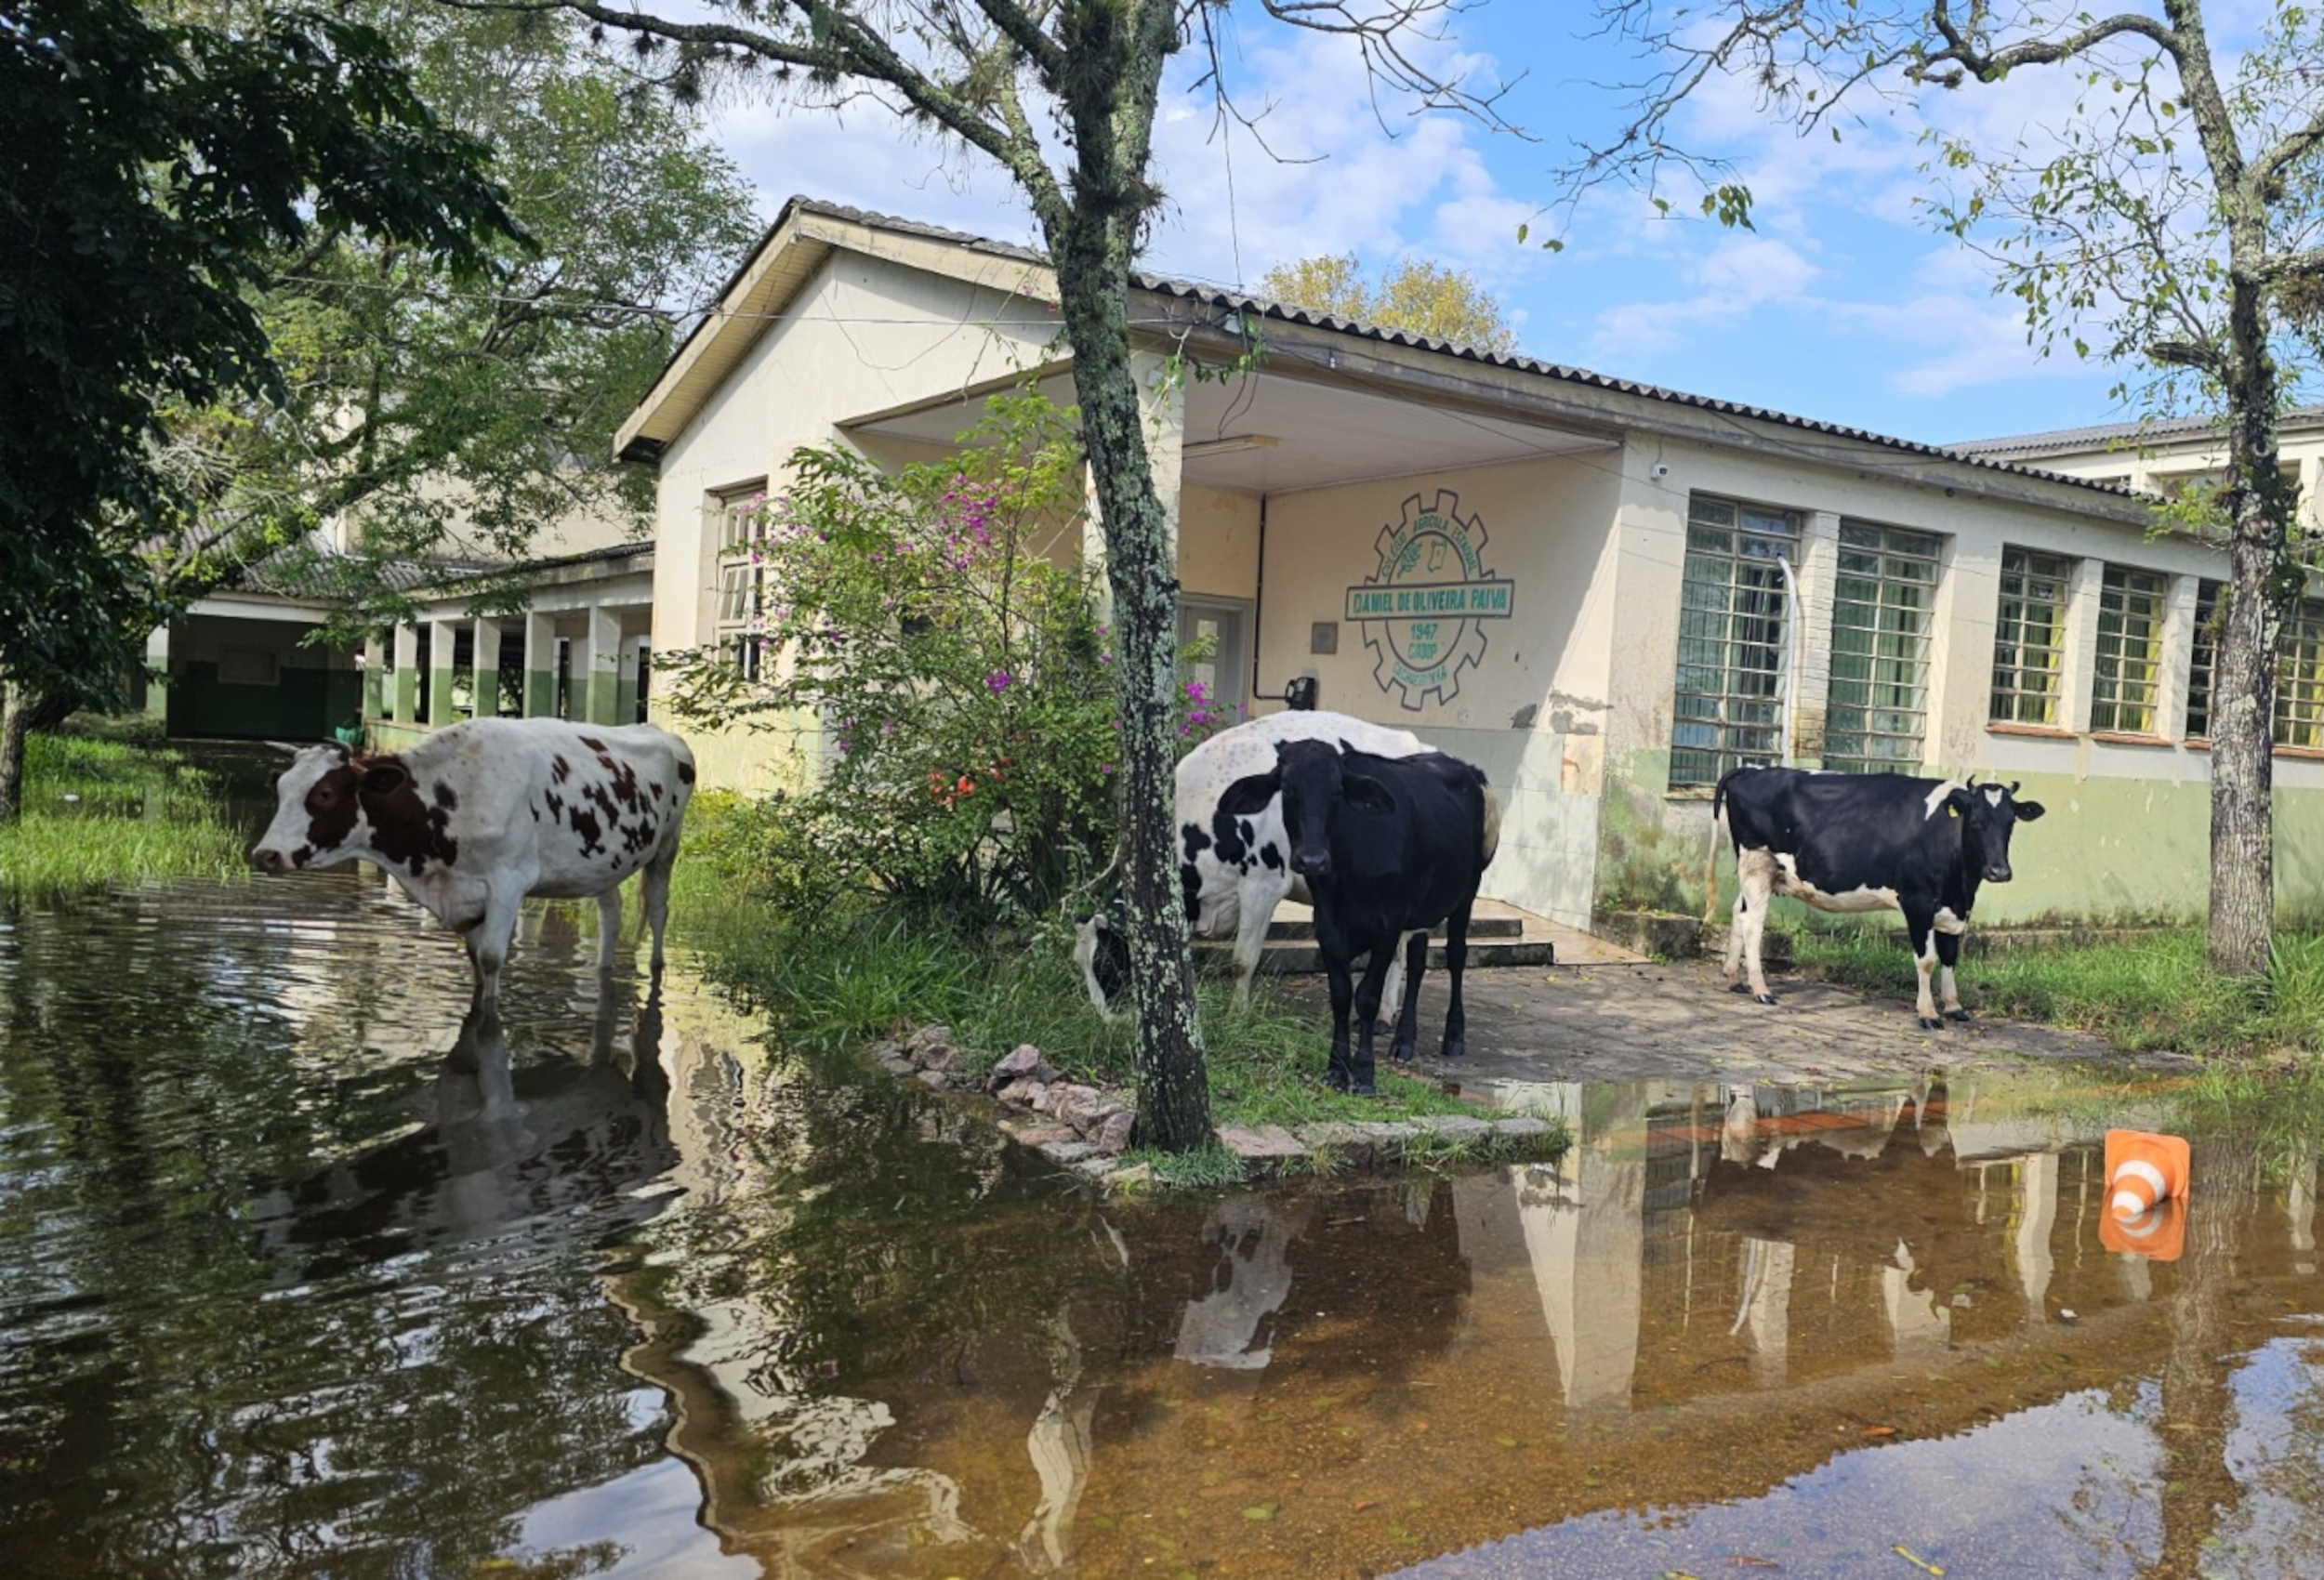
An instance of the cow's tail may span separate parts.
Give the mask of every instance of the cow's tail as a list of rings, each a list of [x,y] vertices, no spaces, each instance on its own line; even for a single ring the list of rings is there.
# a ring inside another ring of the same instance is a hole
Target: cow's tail
[[[1714,788],[1704,877],[1706,898],[1703,922],[1706,928],[1716,925],[1718,898],[1716,865],[1720,845],[1721,823],[1728,783],[1734,770],[1718,781]]]

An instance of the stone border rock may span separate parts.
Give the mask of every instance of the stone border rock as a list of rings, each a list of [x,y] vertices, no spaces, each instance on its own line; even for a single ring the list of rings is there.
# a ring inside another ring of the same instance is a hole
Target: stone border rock
[[[1064,1081],[1033,1044],[1021,1045],[994,1064],[981,1083],[957,1067],[961,1055],[948,1026],[932,1024],[871,1047],[872,1057],[888,1073],[941,1090],[984,1095],[999,1106],[998,1126],[1016,1142],[1037,1151],[1045,1159],[1110,1191],[1129,1191],[1153,1182],[1150,1166],[1125,1163],[1134,1118],[1134,1093]],[[1222,1126],[1216,1130],[1220,1145],[1241,1161],[1246,1180],[1307,1168],[1319,1154],[1361,1169],[1393,1165],[1416,1148],[1538,1144],[1553,1133],[1552,1123],[1533,1116],[1426,1115],[1402,1121],[1319,1123],[1297,1127]]]

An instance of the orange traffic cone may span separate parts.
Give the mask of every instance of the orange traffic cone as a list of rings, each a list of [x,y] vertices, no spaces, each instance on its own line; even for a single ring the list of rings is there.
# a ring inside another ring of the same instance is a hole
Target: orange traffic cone
[[[2107,1251],[2142,1257],[2155,1261],[2174,1262],[2183,1253],[2185,1230],[2186,1209],[2185,1203],[2167,1197],[2151,1209],[2126,1219],[2109,1212],[2098,1222],[2101,1245]]]
[[[2184,1138],[2122,1129],[2110,1130],[2105,1138],[2105,1169],[2110,1214],[2125,1223],[2144,1217],[2164,1200],[2184,1200],[2188,1193],[2191,1155],[2189,1144]]]

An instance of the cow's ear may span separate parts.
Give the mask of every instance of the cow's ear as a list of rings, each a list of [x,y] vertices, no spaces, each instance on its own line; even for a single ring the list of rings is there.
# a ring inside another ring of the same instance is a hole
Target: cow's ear
[[[1255,775],[1237,780],[1228,785],[1220,797],[1217,810],[1229,816],[1240,818],[1257,816],[1281,790],[1281,774],[1279,769],[1263,775]]]
[[[400,760],[393,757],[374,760],[363,768],[360,789],[366,795],[390,796],[410,783],[410,775]]]
[[[2040,802],[2020,800],[2014,803],[2015,817],[2018,822],[2028,822],[2037,821],[2044,815],[2046,810]]]
[[[1396,803],[1393,795],[1381,782],[1367,775],[1350,773],[1343,777],[1343,794],[1348,804],[1359,810],[1373,813],[1389,813],[1396,810]]]

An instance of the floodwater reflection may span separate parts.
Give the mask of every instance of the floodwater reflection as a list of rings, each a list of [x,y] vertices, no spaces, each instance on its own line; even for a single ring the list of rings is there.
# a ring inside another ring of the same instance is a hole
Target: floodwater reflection
[[[1558,1165],[1129,1204],[1093,1200],[931,1093],[773,1051],[679,958],[658,995],[627,973],[602,983],[558,914],[532,918],[497,1028],[458,1022],[467,973],[456,944],[377,885],[332,876],[227,890],[177,887],[0,919],[0,1520],[23,1573],[463,1573],[488,1563],[535,1574],[1592,1574],[1909,1573],[2324,1573],[2324,1373],[2313,1144],[2263,1160],[2234,1137],[2199,1131],[2182,1255],[2166,1262],[2106,1248],[2096,1142],[2107,1126],[2170,1124],[2170,1091],[2057,1074],[1816,1089],[1681,1083],[1539,1086],[1580,1139]]]

